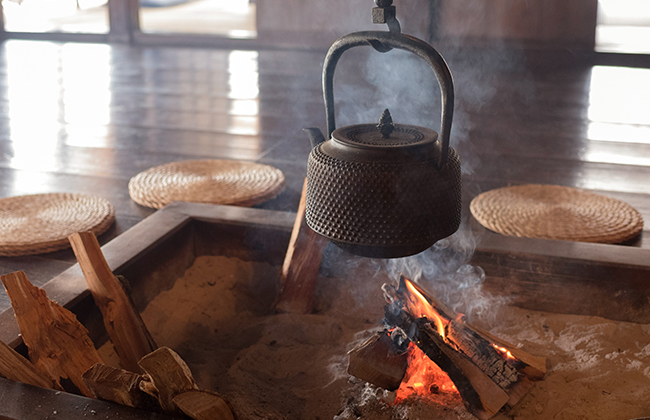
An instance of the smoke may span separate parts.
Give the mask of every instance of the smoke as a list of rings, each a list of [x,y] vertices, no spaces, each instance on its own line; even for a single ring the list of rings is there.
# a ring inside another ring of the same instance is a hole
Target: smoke
[[[390,109],[394,123],[423,126],[440,132],[441,92],[434,71],[419,57],[406,51],[394,50],[382,54],[369,47],[359,47],[347,51],[338,63],[334,83],[334,92],[337,127],[353,124],[376,123],[385,107]],[[490,150],[490,138],[485,138],[480,124],[497,108],[502,116],[533,99],[533,85],[520,77],[525,71],[525,61],[522,52],[494,36],[486,45],[470,45],[445,39],[430,42],[446,60],[454,80],[455,104],[450,145],[460,153],[463,175],[477,173],[483,164],[483,159],[477,150]],[[481,268],[470,264],[478,240],[466,225],[456,234],[440,241],[428,250],[415,256],[391,260],[373,260],[376,276],[385,276],[385,269],[393,280],[398,280],[400,272],[417,282],[454,310],[465,314],[470,321],[478,318],[488,323],[495,322],[499,309],[508,299],[491,295],[484,289],[485,273]],[[467,18],[453,24],[455,34],[478,34],[472,27],[485,20],[480,11],[485,5],[478,1],[469,1],[461,15]],[[510,104],[497,103],[500,89],[509,89],[509,96],[518,100]],[[463,189],[473,197],[480,192],[478,183],[464,183]],[[511,86],[507,76],[512,73],[518,73],[517,86]],[[498,136],[518,136],[504,127]],[[409,27],[402,21],[403,33],[410,34]],[[403,2],[397,11],[408,7],[409,3]]]
[[[441,104],[440,87],[433,71],[420,57],[406,51],[394,50],[387,53],[380,53],[369,47],[365,48],[359,47],[345,53],[338,64],[334,83],[337,121],[337,127],[353,124],[376,123],[385,108],[389,108],[395,123],[423,126],[440,132]],[[504,74],[522,69],[524,61],[520,53],[494,42],[489,49],[468,48],[457,45],[443,45],[438,49],[449,65],[454,82],[455,104],[450,145],[461,153],[463,175],[474,173],[481,162],[479,157],[474,151],[473,141],[487,141],[483,139],[472,139],[472,133],[477,127],[472,117],[491,104],[503,82]],[[532,96],[532,85],[516,86],[525,101]],[[500,104],[504,109],[509,105]],[[513,135],[504,131],[503,135]]]
[[[476,245],[476,237],[467,229],[462,229],[453,235],[439,241],[427,250],[419,254],[405,258],[382,260],[374,260],[377,267],[377,274],[385,270],[390,278],[396,282],[401,274],[421,285],[425,289],[456,312],[464,314],[468,321],[479,319],[483,322],[492,325],[497,321],[499,309],[511,299],[494,295],[483,289],[485,278],[485,273],[481,267],[469,264]]]
[[[441,98],[438,82],[432,69],[419,57],[408,52],[395,50],[382,54],[369,47],[353,49],[345,53],[338,64],[335,79],[337,127],[353,124],[377,122],[384,108],[389,108],[395,123],[423,126],[440,131]],[[495,322],[499,309],[508,299],[495,296],[484,290],[485,273],[481,268],[470,264],[478,240],[466,225],[457,233],[438,242],[428,250],[412,257],[388,260],[373,260],[375,276],[384,276],[386,271],[392,280],[398,280],[400,273],[417,282],[454,310],[464,314],[468,320],[477,319],[487,323]],[[474,152],[474,142],[486,140],[475,138],[473,116],[489,105],[498,92],[499,82],[507,72],[519,71],[523,63],[520,55],[496,44],[491,50],[479,53],[456,46],[448,46],[441,52],[447,61],[454,79],[456,97],[450,145],[460,151],[463,174],[473,173],[481,164],[480,156]],[[475,183],[462,187],[475,189],[471,195],[479,194]]]

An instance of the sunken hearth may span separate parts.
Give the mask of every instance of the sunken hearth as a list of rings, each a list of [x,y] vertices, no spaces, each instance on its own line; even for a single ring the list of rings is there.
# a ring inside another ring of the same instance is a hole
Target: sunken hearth
[[[444,340],[437,325],[412,308],[404,319],[406,280],[391,279],[379,261],[355,257],[329,246],[325,251],[314,297],[313,311],[306,315],[275,312],[273,306],[279,292],[280,269],[293,223],[292,214],[230,207],[178,204],[157,213],[103,248],[110,267],[131,282],[132,296],[157,344],[174,349],[188,364],[200,388],[215,391],[227,398],[240,419],[446,419],[473,419],[483,415],[453,369],[430,354],[453,356],[453,337],[479,336],[479,353],[489,355],[510,382],[531,381],[516,401],[489,400],[493,420],[522,419],[638,418],[650,414],[650,368],[650,324],[616,321],[586,314],[570,315],[515,307],[499,296],[485,313],[449,300],[456,295],[439,289],[440,283],[424,276],[412,285],[442,317]],[[400,360],[391,367],[398,373],[401,365],[425,367],[391,375],[399,379],[379,387],[346,372],[352,351],[377,336]],[[103,343],[102,325],[88,312],[81,273],[74,267],[45,286],[49,296],[74,310],[90,331],[96,346]],[[486,296],[491,280],[481,278],[462,260],[448,277],[474,275],[473,280],[459,285]],[[110,344],[102,345],[99,352],[106,363],[115,363]],[[382,335],[384,318],[401,331]],[[547,359],[542,381],[542,368],[527,355],[541,356]],[[477,395],[484,396],[483,389],[468,379]],[[0,315],[3,325],[11,325],[8,314]],[[382,288],[393,301],[387,305],[382,296]],[[2,340],[11,343],[11,338],[5,327]],[[0,415],[11,414],[6,407],[0,407]],[[576,288],[567,283],[567,293]],[[518,360],[509,360],[508,351]]]
[[[529,419],[576,418],[577,413],[638,416],[644,411],[629,400],[630,393],[647,396],[645,365],[650,361],[650,342],[647,338],[648,326],[608,321],[600,318],[549,314],[512,308],[502,308],[495,341],[501,345],[505,339],[514,343],[511,354],[548,354],[549,370],[543,381],[531,384],[544,374],[520,360],[506,365],[515,367],[502,379],[525,385],[512,396],[493,386],[486,389],[479,372],[468,374],[471,387],[463,390],[464,378],[453,375],[468,371],[467,365],[457,370],[435,359],[445,371],[433,382],[411,381],[398,391],[392,392],[348,375],[346,371],[349,351],[378,332],[377,323],[386,314],[380,288],[387,279],[382,275],[374,276],[376,268],[373,264],[329,250],[325,263],[329,264],[320,278],[314,313],[306,315],[274,313],[272,306],[278,290],[268,285],[278,283],[278,266],[219,256],[202,256],[167,290],[155,297],[143,312],[143,318],[158,343],[175,349],[189,365],[201,389],[215,390],[228,399],[239,417],[245,419],[423,419],[524,418]],[[438,349],[450,349],[426,326],[419,325],[421,341],[431,340]],[[491,347],[493,356],[504,360],[508,357],[506,351]],[[420,345],[426,355],[432,354],[432,344]],[[471,397],[474,390],[481,400],[480,407]],[[495,331],[489,324],[478,320],[477,325]],[[105,357],[110,354],[110,346],[99,351]],[[451,369],[452,384],[444,378]],[[470,331],[482,331],[478,326]],[[636,340],[646,337],[644,343]]]

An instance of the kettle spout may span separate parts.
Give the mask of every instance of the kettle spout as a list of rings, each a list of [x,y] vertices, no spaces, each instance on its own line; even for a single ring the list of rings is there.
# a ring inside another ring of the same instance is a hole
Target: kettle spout
[[[309,128],[305,128],[302,130],[306,132],[311,144],[312,148],[312,149],[318,145],[326,140],[324,136],[319,128],[311,127]]]

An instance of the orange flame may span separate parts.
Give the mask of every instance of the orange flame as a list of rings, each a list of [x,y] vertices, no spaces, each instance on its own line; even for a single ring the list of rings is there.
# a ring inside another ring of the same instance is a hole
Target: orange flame
[[[439,335],[444,339],[446,336],[446,323],[449,324],[440,315],[430,304],[426,298],[422,294],[412,283],[409,279],[404,278],[407,289],[411,294],[408,295],[407,303],[408,311],[410,314],[416,317],[425,317],[430,321],[435,323]],[[416,299],[412,299],[414,295]]]
[[[424,353],[415,344],[411,342],[408,349],[408,364],[407,371],[399,389],[396,392],[396,396],[395,403],[399,403],[409,397],[417,395],[423,397],[429,396],[433,394],[448,393],[458,393],[457,389],[447,374],[443,371]]]
[[[504,347],[499,346],[493,343],[492,342],[492,347],[500,354],[505,358],[508,360],[518,360],[512,354],[509,350]]]

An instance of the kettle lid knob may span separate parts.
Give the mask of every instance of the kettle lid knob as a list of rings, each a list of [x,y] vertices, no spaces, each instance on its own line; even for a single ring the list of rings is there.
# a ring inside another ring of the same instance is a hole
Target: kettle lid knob
[[[383,138],[389,138],[391,133],[394,131],[395,127],[394,128],[392,117],[389,110],[385,109],[382,113],[379,122],[377,126],[381,133]]]

